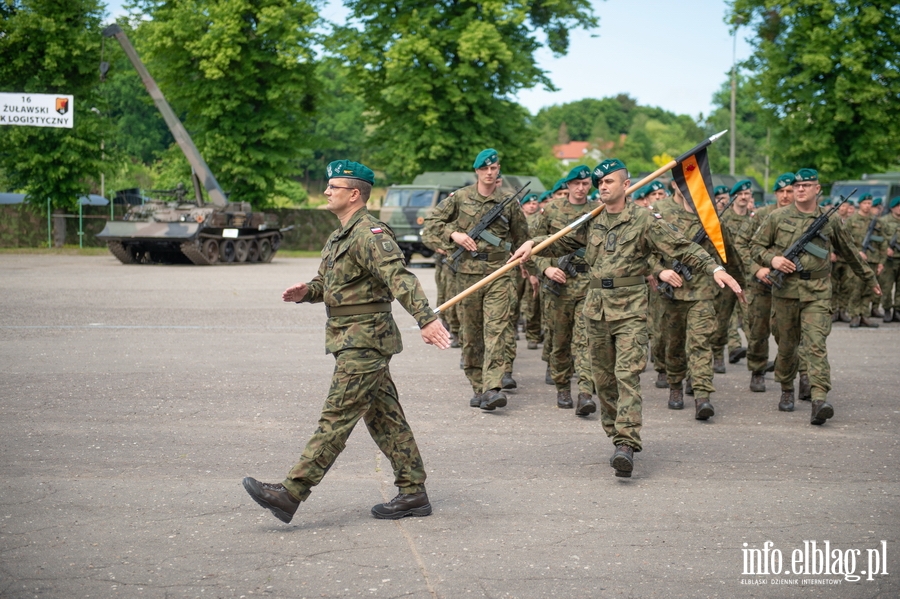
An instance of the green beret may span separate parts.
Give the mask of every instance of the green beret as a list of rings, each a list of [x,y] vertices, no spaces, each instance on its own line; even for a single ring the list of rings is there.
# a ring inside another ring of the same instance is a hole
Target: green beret
[[[875,198],[872,203],[872,207],[876,207],[881,205],[883,200],[881,197],[877,197],[879,198]]]
[[[788,186],[792,186],[795,181],[795,175],[792,173],[786,173],[781,175],[776,179],[774,184],[773,191],[777,191],[783,189]]]
[[[807,168],[801,168],[796,172],[795,177],[795,182],[799,182],[810,181],[818,182],[818,173],[815,169]]]
[[[819,204],[820,207],[824,207],[828,206],[832,204],[832,200],[829,198],[827,198],[820,201]]]
[[[738,182],[733,186],[730,192],[730,196],[734,196],[743,191],[751,190],[753,184],[748,180],[745,179]]]
[[[589,168],[585,166],[581,165],[576,167],[572,169],[564,179],[565,182],[576,180],[580,180],[589,179],[591,176],[591,172]]]
[[[871,201],[873,200],[873,196],[869,193],[864,193],[859,197],[857,201],[857,205],[862,202],[865,201]]]
[[[557,181],[551,189],[549,193],[552,195],[559,191],[567,188],[567,179],[563,178]]]
[[[627,170],[623,162],[615,158],[605,160],[596,166],[593,171],[591,177],[593,186],[598,188],[600,179],[613,172],[620,170]]]
[[[660,190],[665,190],[665,186],[659,181],[654,181],[647,185],[647,194]]]
[[[489,148],[480,152],[477,156],[473,164],[473,169],[479,169],[499,162],[499,156],[496,150]]]
[[[599,191],[595,189],[588,195],[587,200],[590,201],[597,201],[599,197]]]
[[[544,191],[539,197],[539,203],[541,203],[548,200],[552,194],[552,192],[550,191]]]
[[[640,200],[646,197],[650,190],[649,189],[650,185],[646,185],[641,187],[634,191],[631,195],[632,200]]]
[[[524,205],[524,204],[529,202],[532,201],[539,201],[539,197],[538,194],[534,193],[530,193],[526,195],[520,200],[520,204]]]
[[[338,160],[330,163],[326,166],[327,179],[338,178],[358,179],[366,182],[370,184],[374,184],[375,177],[373,171],[367,167],[359,163],[346,160]]]
[[[714,188],[713,192],[713,196],[717,196],[721,194],[725,194],[729,193],[729,191],[727,187],[723,185],[719,185]]]
[[[900,196],[894,197],[896,198],[891,199],[889,205],[889,209],[892,209],[899,205],[900,205]]]

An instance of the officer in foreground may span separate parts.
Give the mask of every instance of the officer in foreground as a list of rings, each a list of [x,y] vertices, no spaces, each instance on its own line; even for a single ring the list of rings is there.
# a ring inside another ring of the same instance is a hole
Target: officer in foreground
[[[625,166],[619,159],[607,159],[592,171],[592,182],[599,190],[605,209],[590,222],[590,227],[585,233],[564,236],[546,250],[549,255],[561,256],[586,246],[585,260],[590,266],[590,281],[584,311],[595,390],[600,401],[602,426],[616,447],[610,463],[618,477],[631,477],[634,465],[633,453],[641,450],[642,402],[640,390],[640,376],[646,364],[648,335],[647,330],[648,299],[645,278],[649,272],[648,261],[654,253],[670,261],[677,258],[697,272],[706,271],[721,288],[727,284],[736,294],[742,294],[739,284],[701,248],[670,228],[657,213],[626,202],[626,191],[632,182]],[[510,260],[528,260],[534,245],[544,240],[539,237],[521,245]]]
[[[424,486],[426,474],[413,433],[405,418],[389,369],[390,357],[402,350],[401,335],[391,315],[391,303],[395,298],[418,322],[423,341],[443,349],[449,348],[449,334],[430,308],[418,280],[405,268],[403,256],[390,229],[368,213],[366,206],[374,181],[374,173],[362,164],[340,159],[328,165],[327,208],[340,219],[341,227],[332,233],[322,253],[322,261],[317,275],[312,281],[291,286],[282,294],[285,302],[325,303],[328,317],[326,328],[326,351],[334,355],[336,363],[331,385],[317,428],[298,461],[281,484],[263,483],[247,476],[242,485],[254,500],[284,522],[290,522],[300,503],[308,498],[312,487],[319,483],[338,457],[358,420],[363,418],[372,437],[392,465],[399,494],[389,502],[373,506],[372,513],[376,518],[397,519],[407,516],[428,516],[432,510]]]
[[[873,272],[862,258],[839,218],[832,217],[799,258],[802,270],[798,273],[795,263],[785,257],[785,253],[825,211],[817,205],[817,196],[821,189],[816,169],[804,168],[796,171],[794,185],[794,203],[771,213],[760,226],[751,239],[751,258],[756,263],[784,273],[782,285],[771,289],[775,328],[779,330],[778,351],[775,367],[775,380],[781,384],[782,394],[778,406],[779,411],[794,411],[794,382],[802,358],[808,370],[812,404],[810,424],[821,425],[834,415],[834,408],[826,401],[831,385],[826,340],[831,331],[831,251],[841,255],[856,275],[879,296],[881,292]]]

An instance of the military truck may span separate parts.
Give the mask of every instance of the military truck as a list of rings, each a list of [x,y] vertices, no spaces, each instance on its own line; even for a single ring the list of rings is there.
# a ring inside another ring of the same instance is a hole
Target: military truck
[[[380,219],[389,225],[395,234],[408,263],[416,253],[428,259],[434,252],[423,244],[421,238],[421,231],[428,212],[456,190],[476,182],[474,171],[464,172],[426,172],[417,176],[411,184],[393,185],[388,188],[381,208]],[[503,188],[505,193],[512,194],[528,181],[530,192],[541,193],[546,189],[537,177],[503,174]]]
[[[109,221],[97,237],[106,241],[111,253],[123,263],[189,263],[204,265],[220,263],[269,262],[280,245],[282,233],[272,216],[253,211],[250,203],[229,201],[185,129],[172,110],[121,28],[114,24],[103,30],[104,37],[115,37],[136,69],[179,146],[192,167],[193,201],[187,198],[188,191],[181,183],[173,190],[156,191],[157,195],[171,196],[171,200],[155,199],[130,208],[121,221]],[[200,185],[206,189],[211,203],[205,205]],[[108,63],[101,65],[101,73],[108,71]]]
[[[854,195],[854,201],[865,194],[870,194],[874,198],[882,198],[887,201],[900,195],[900,172],[890,172],[875,174],[863,174],[859,180],[850,180],[836,181],[831,185],[830,197],[835,198],[849,194],[856,187],[857,191]]]

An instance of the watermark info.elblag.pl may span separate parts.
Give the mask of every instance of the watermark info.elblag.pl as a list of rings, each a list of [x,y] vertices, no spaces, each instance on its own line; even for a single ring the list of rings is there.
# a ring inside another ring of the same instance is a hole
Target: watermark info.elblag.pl
[[[754,585],[839,585],[843,582],[873,581],[887,575],[887,542],[882,540],[878,546],[869,548],[844,548],[833,546],[830,541],[804,541],[801,546],[782,551],[771,541],[764,542],[761,548],[751,548],[748,543],[743,543],[743,566],[741,584]]]

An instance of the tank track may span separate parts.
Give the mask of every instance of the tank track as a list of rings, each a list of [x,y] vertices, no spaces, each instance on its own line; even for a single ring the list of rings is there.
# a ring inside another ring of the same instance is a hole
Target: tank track
[[[133,264],[137,262],[134,257],[124,246],[120,241],[107,241],[108,248],[113,255],[123,264]]]
[[[186,241],[181,244],[180,248],[183,254],[195,265],[209,265],[210,263],[202,252],[196,241]]]

